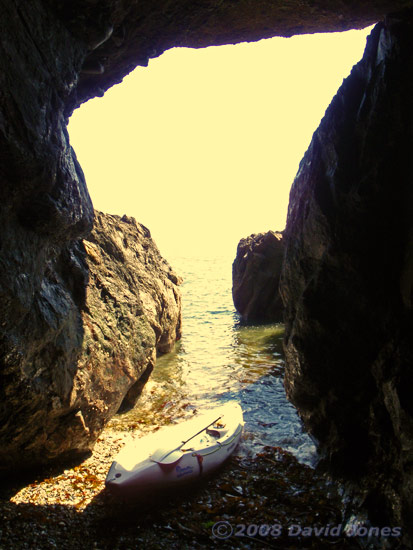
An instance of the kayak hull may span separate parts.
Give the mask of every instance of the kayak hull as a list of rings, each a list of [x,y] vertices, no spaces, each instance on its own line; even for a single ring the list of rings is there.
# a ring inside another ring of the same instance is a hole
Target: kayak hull
[[[164,428],[155,433],[144,437],[125,447],[114,460],[108,473],[105,484],[111,493],[120,497],[131,498],[152,494],[198,481],[216,470],[229,458],[239,443],[242,434],[243,424],[242,410],[238,403],[232,402],[207,412],[203,415],[177,425]],[[201,433],[192,438],[200,429]],[[212,423],[207,429],[201,429]],[[177,452],[170,452],[178,448]],[[191,438],[187,443],[181,444]]]

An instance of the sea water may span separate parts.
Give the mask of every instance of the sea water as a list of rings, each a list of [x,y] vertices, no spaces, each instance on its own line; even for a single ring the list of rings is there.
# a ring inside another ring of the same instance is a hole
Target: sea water
[[[206,258],[178,257],[169,259],[172,266],[183,279],[182,291],[182,339],[177,344],[173,352],[158,358],[155,368],[134,409],[126,414],[118,415],[112,422],[112,427],[129,425],[134,429],[151,429],[156,422],[160,425],[188,417],[198,412],[233,399],[239,401],[243,409],[245,424],[243,443],[240,447],[239,453],[250,455],[260,451],[265,445],[280,446],[294,454],[302,462],[312,465],[316,460],[316,450],[313,441],[304,430],[295,408],[287,400],[283,384],[284,365],[283,344],[284,328],[282,324],[244,325],[233,307],[232,294],[232,259],[223,256]]]

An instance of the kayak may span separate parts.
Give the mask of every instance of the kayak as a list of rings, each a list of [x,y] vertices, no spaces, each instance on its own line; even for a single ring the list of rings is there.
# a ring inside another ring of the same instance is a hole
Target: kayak
[[[115,495],[126,498],[143,496],[196,481],[219,468],[231,455],[239,443],[244,425],[242,410],[238,402],[230,402],[179,424],[165,427],[126,445],[115,458],[106,477],[105,486]]]

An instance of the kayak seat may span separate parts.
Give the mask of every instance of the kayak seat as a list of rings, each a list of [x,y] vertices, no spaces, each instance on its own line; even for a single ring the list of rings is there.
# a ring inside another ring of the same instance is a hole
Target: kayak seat
[[[208,435],[210,435],[218,439],[222,438],[228,431],[228,429],[224,428],[220,429],[212,428],[208,428],[206,431]]]

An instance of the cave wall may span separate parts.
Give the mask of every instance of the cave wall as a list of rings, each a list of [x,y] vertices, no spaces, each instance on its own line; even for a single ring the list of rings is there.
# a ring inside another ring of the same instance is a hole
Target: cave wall
[[[156,353],[169,350],[172,337],[166,322],[180,327],[180,304],[178,290],[175,307],[169,308],[161,287],[156,298],[148,291],[142,299],[145,285],[138,259],[127,264],[128,269],[135,272],[129,291],[130,298],[121,316],[102,299],[99,308],[95,294],[103,293],[105,260],[101,262],[100,288],[90,289],[90,283],[98,284],[82,239],[90,236],[94,220],[94,212],[82,170],[70,145],[67,130],[66,105],[77,84],[88,46],[73,35],[46,3],[36,0],[32,2],[0,1],[0,176],[1,180],[0,223],[0,470],[26,467],[90,449],[104,424],[117,409],[126,396],[132,402],[140,375],[153,364]],[[153,249],[146,234],[146,259],[151,259],[153,267],[147,270],[147,277],[153,275],[157,266],[162,272],[163,260]],[[112,343],[110,357],[104,357],[107,350],[102,323],[109,321],[117,335],[117,344]],[[131,226],[118,220],[118,230],[123,233],[126,247]],[[107,222],[105,240],[110,243],[116,234]],[[140,235],[135,235],[128,247],[135,254]],[[113,285],[122,289],[122,274],[118,273]],[[141,306],[137,315],[137,305],[141,300],[149,307]],[[126,339],[127,328],[134,339]],[[101,253],[108,263],[111,255]],[[171,333],[178,338],[179,330]]]
[[[155,3],[143,3],[138,0],[44,0],[81,44],[87,46],[87,54],[84,59],[78,85],[73,90],[67,105],[67,115],[83,101],[101,94],[118,82],[138,65],[146,66],[150,59],[173,47],[191,47],[196,48],[256,40],[277,36],[289,37],[296,34],[339,31],[365,27],[383,19],[385,15],[411,5],[411,0],[362,0],[351,2],[340,0],[292,0],[280,2],[269,0],[205,0],[201,2],[160,0]]]
[[[43,428],[58,409],[67,404],[80,352],[83,332],[80,314],[88,273],[76,260],[73,242],[90,232],[93,222],[93,210],[82,171],[70,146],[64,113],[65,103],[76,84],[85,51],[65,27],[39,0],[29,3],[0,1],[0,177],[1,181],[0,222],[0,465],[20,463],[34,455],[42,452],[39,440],[46,441],[47,435]],[[37,432],[36,443],[30,438]]]
[[[333,100],[302,161],[291,191],[287,225],[284,235],[286,251],[281,287],[286,310],[286,388],[288,397],[297,406],[307,428],[319,441],[324,463],[330,471],[350,482],[349,487],[361,488],[373,521],[405,526],[410,533],[413,514],[413,409],[410,394],[413,384],[412,310],[413,264],[413,174],[410,155],[413,147],[413,13],[400,17],[391,17],[375,28],[369,39],[363,60],[355,67]]]

